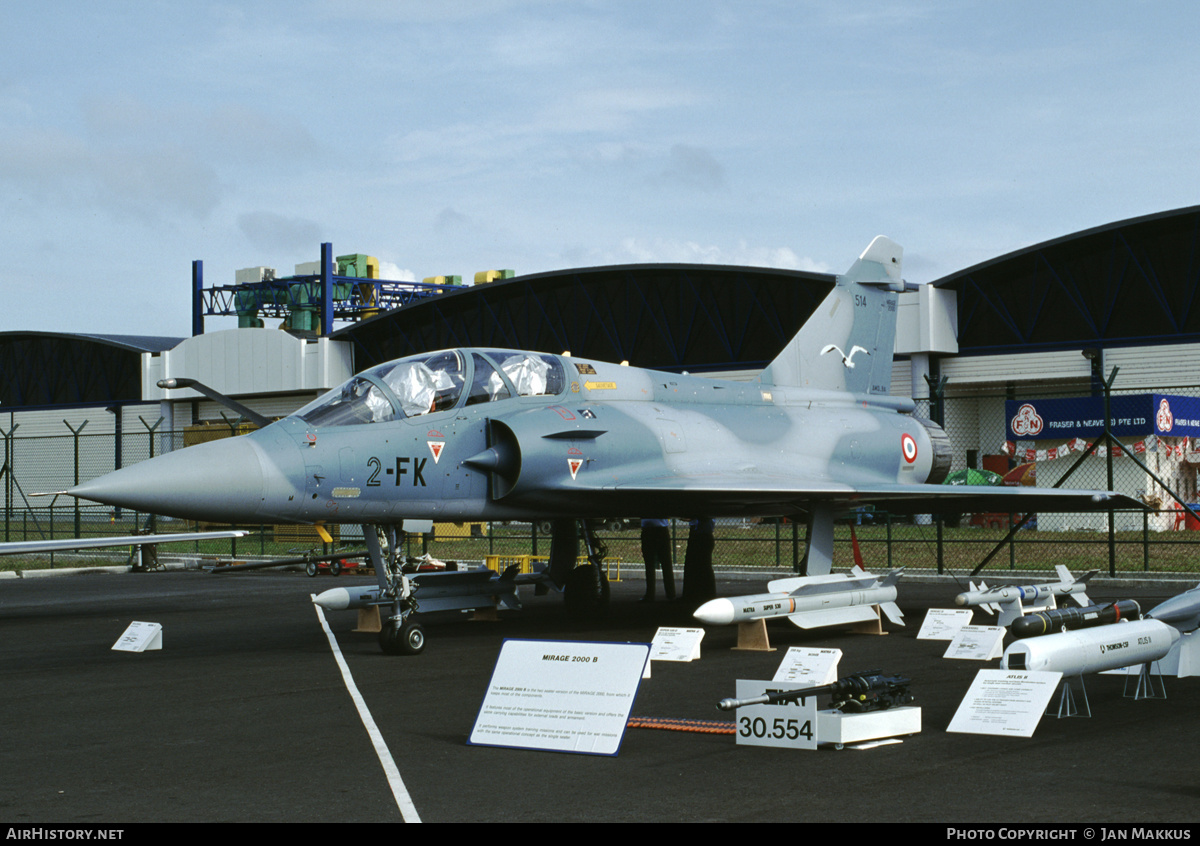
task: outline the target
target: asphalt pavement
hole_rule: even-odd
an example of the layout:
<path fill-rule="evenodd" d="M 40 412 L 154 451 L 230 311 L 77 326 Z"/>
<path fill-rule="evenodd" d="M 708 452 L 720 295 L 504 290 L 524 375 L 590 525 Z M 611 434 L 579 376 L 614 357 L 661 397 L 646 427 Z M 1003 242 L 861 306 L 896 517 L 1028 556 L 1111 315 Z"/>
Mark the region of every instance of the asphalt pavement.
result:
<path fill-rule="evenodd" d="M 922 733 L 876 749 L 798 751 L 737 746 L 732 734 L 629 728 L 615 757 L 471 746 L 466 744 L 505 638 L 650 642 L 659 626 L 695 625 L 682 603 L 639 603 L 643 585 L 636 580 L 614 583 L 610 616 L 598 624 L 567 617 L 560 596 L 524 597 L 524 611 L 502 613 L 499 622 L 474 622 L 455 616 L 427 623 L 428 647 L 419 657 L 387 657 L 371 634 L 354 633 L 355 612 L 327 612 L 328 626 L 422 822 L 615 821 L 772 822 L 1186 823 L 1200 816 L 1200 678 L 1168 679 L 1166 700 L 1125 699 L 1121 678 L 1087 676 L 1091 718 L 1043 718 L 1032 739 L 946 732 L 946 728 L 983 663 L 943 659 L 946 643 L 915 639 L 927 609 L 951 607 L 956 586 L 901 580 L 899 602 L 909 624 L 878 637 L 830 629 L 803 632 L 782 621 L 769 625 L 774 653 L 735 652 L 736 627 L 708 627 L 698 662 L 656 663 L 637 693 L 634 716 L 733 722 L 714 705 L 735 693 L 736 679 L 770 679 L 789 645 L 841 648 L 841 674 L 872 669 L 909 677 L 923 724 Z M 267 571 L 222 575 L 190 571 L 0 581 L 0 703 L 6 722 L 0 778 L 0 818 L 15 824 L 48 823 L 402 821 L 401 810 L 309 596 L 350 579 Z M 135 654 L 111 649 L 132 620 L 163 625 L 163 649 Z M 1132 590 L 1105 586 L 1088 590 L 1094 600 L 1136 598 L 1147 608 L 1178 591 L 1161 585 Z M 767 576 L 717 582 L 722 596 L 761 592 Z"/>

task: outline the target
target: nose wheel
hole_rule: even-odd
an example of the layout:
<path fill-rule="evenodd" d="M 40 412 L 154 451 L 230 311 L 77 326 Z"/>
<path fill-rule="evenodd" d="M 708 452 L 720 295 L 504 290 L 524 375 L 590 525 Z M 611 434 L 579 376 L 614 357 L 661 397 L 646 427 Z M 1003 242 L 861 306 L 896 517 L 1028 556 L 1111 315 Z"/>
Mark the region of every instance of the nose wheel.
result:
<path fill-rule="evenodd" d="M 380 645 L 383 652 L 390 655 L 418 655 L 425 649 L 426 639 L 423 627 L 416 621 L 390 620 L 381 629 L 379 636 Z"/>

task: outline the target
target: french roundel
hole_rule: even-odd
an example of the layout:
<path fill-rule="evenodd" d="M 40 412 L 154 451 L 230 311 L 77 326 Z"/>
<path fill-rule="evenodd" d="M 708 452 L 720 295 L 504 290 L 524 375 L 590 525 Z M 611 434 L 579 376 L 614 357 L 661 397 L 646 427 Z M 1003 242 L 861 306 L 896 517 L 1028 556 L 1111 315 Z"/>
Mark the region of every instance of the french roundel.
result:
<path fill-rule="evenodd" d="M 910 464 L 916 460 L 918 451 L 916 441 L 908 434 L 904 434 L 901 441 L 904 460 Z"/>

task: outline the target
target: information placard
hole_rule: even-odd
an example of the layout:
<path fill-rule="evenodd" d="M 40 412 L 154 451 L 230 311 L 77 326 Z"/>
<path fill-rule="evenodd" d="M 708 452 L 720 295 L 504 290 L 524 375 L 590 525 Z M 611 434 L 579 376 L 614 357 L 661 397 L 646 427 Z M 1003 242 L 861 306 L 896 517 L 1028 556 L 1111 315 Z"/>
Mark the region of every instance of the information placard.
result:
<path fill-rule="evenodd" d="M 980 670 L 950 723 L 947 732 L 970 733 L 1031 737 L 1062 677 L 1062 673 L 1002 670 Z"/>
<path fill-rule="evenodd" d="M 498 657 L 488 689 L 469 738 L 469 744 L 616 756 L 650 650 L 650 644 L 563 641 L 505 640 Z"/>
<path fill-rule="evenodd" d="M 827 685 L 837 680 L 837 669 L 842 653 L 840 649 L 828 648 L 790 647 L 784 657 L 772 680 L 776 682 L 785 682 L 792 688 Z"/>
<path fill-rule="evenodd" d="M 1003 641 L 1005 629 L 999 626 L 963 626 L 956 633 L 943 657 L 948 659 L 975 660 L 985 661 L 999 658 L 1003 652 Z"/>
<path fill-rule="evenodd" d="M 971 622 L 973 614 L 972 609 L 944 609 L 930 608 L 916 637 L 920 640 L 952 640 L 958 630 Z"/>
<path fill-rule="evenodd" d="M 650 657 L 651 661 L 666 661 L 689 662 L 700 658 L 700 644 L 706 631 L 701 628 L 682 628 L 660 627 L 652 640 Z"/>
<path fill-rule="evenodd" d="M 162 650 L 162 625 L 158 623 L 133 621 L 111 649 L 115 651 L 140 652 Z"/>

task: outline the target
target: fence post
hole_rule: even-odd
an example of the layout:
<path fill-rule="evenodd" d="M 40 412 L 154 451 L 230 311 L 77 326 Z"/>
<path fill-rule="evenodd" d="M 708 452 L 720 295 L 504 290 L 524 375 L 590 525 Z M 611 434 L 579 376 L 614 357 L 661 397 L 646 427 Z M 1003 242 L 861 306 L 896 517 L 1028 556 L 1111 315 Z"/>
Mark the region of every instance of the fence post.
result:
<path fill-rule="evenodd" d="M 887 565 L 889 570 L 893 569 L 893 554 L 892 543 L 893 539 L 892 532 L 892 515 L 890 511 L 885 511 L 886 538 L 887 558 L 888 563 Z"/>
<path fill-rule="evenodd" d="M 147 430 L 149 446 L 149 458 L 155 457 L 155 448 L 154 437 L 155 431 L 163 421 L 164 419 L 161 415 L 153 425 L 148 424 L 140 414 L 139 419 Z M 150 514 L 146 524 L 147 531 L 152 534 L 156 532 L 156 515 Z"/>
<path fill-rule="evenodd" d="M 940 427 L 945 428 L 945 416 L 944 393 L 948 377 L 939 375 L 936 379 L 927 374 L 923 376 L 929 388 L 929 419 Z M 942 514 L 938 513 L 936 517 L 937 571 L 939 575 L 944 573 L 944 543 Z"/>
<path fill-rule="evenodd" d="M 65 418 L 63 422 L 72 433 L 73 437 L 74 457 L 74 485 L 79 486 L 80 478 L 79 435 L 89 422 L 86 418 L 76 430 Z M 74 498 L 74 538 L 81 538 L 81 516 L 78 498 Z"/>
<path fill-rule="evenodd" d="M 15 430 L 20 424 L 14 423 L 9 431 L 5 432 L 0 428 L 0 436 L 4 436 L 5 448 L 3 464 L 0 468 L 5 480 L 5 542 L 10 541 L 10 525 L 12 517 L 12 506 L 13 472 L 12 468 L 14 452 L 12 441 Z"/>
<path fill-rule="evenodd" d="M 1104 383 L 1104 435 L 1106 446 L 1107 490 L 1111 492 L 1114 488 L 1113 454 L 1116 441 L 1112 433 L 1111 420 L 1111 389 L 1120 368 L 1114 366 L 1108 378 Z M 1115 556 L 1115 521 L 1113 509 L 1110 505 L 1108 512 L 1109 577 L 1115 577 L 1116 573 Z"/>

